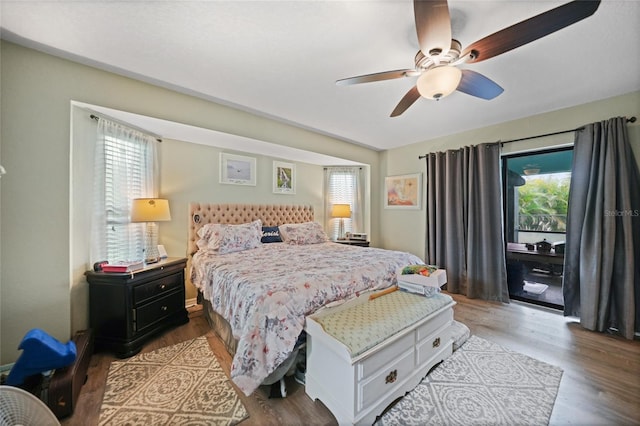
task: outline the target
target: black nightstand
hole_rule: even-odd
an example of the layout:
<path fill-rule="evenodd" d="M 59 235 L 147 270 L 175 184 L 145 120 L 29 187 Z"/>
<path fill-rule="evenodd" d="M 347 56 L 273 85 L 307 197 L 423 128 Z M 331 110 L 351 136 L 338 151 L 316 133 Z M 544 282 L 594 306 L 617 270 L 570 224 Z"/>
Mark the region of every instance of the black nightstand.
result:
<path fill-rule="evenodd" d="M 364 247 L 369 247 L 369 241 L 359 240 L 345 240 L 347 239 L 342 240 L 338 239 L 340 240 L 335 240 L 334 242 L 342 244 L 355 246 Z"/>
<path fill-rule="evenodd" d="M 169 258 L 132 273 L 110 273 L 89 271 L 85 273 L 89 285 L 90 301 L 90 326 L 95 332 L 95 350 L 110 350 L 120 357 L 129 357 L 139 352 L 145 342 L 154 335 L 169 328 L 190 321 L 185 306 L 185 276 L 186 258 Z"/>

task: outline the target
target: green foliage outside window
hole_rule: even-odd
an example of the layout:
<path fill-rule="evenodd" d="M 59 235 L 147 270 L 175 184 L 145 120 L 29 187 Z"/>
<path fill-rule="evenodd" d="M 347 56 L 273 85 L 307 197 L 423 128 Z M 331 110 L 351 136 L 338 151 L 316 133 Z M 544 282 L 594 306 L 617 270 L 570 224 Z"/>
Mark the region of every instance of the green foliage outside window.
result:
<path fill-rule="evenodd" d="M 519 209 L 519 230 L 523 230 L 543 232 L 566 232 L 566 221 L 570 181 L 570 176 L 566 173 L 532 177 L 527 177 L 525 185 L 518 187 Z"/>

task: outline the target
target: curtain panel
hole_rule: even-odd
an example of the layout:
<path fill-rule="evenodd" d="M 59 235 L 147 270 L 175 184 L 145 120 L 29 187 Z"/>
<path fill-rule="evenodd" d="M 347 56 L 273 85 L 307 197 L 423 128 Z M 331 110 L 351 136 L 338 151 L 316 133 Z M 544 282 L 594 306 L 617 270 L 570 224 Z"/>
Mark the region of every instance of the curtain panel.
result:
<path fill-rule="evenodd" d="M 632 339 L 640 327 L 640 179 L 635 159 L 629 143 L 625 118 L 619 117 L 604 121 L 590 124 L 577 134 L 575 143 L 567 222 L 563 291 L 565 307 L 564 314 L 579 317 L 582 326 L 590 330 L 604 332 L 611 328 L 617 329 L 626 339 Z"/>
<path fill-rule="evenodd" d="M 426 158 L 427 192 L 427 220 L 426 259 L 428 263 L 437 265 L 447 271 L 447 291 L 454 293 L 463 293 L 466 297 L 509 302 L 506 272 L 505 246 L 502 222 L 502 207 L 500 163 L 500 148 L 498 144 L 482 144 L 449 151 L 428 154 Z"/>

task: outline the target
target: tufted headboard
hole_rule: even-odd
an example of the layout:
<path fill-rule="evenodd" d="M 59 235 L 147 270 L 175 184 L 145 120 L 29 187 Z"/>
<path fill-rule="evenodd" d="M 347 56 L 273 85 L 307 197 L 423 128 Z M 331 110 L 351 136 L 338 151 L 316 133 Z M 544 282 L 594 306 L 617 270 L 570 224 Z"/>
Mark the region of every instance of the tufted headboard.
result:
<path fill-rule="evenodd" d="M 211 204 L 189 203 L 188 249 L 188 257 L 192 256 L 197 250 L 196 242 L 198 239 L 197 232 L 203 226 L 210 223 L 233 224 L 241 224 L 260 219 L 264 226 L 276 226 L 288 223 L 301 223 L 314 221 L 314 214 L 312 206 L 282 205 L 261 205 L 239 204 Z"/>
<path fill-rule="evenodd" d="M 188 242 L 187 247 L 187 281 L 190 282 L 190 264 L 192 256 L 197 250 L 198 230 L 203 226 L 210 223 L 233 224 L 247 223 L 255 220 L 260 219 L 264 226 L 276 226 L 289 223 L 301 223 L 313 221 L 314 217 L 313 207 L 298 205 L 263 205 L 241 204 L 204 204 L 193 202 L 189 204 Z"/>

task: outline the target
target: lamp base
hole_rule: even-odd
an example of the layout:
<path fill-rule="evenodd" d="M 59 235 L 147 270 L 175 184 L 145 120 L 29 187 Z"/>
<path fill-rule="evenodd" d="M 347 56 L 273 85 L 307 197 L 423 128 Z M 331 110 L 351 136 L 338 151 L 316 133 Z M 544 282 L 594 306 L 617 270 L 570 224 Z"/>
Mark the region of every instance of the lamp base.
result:
<path fill-rule="evenodd" d="M 157 263 L 160 259 L 160 255 L 158 250 L 157 241 L 158 241 L 157 234 L 157 226 L 155 222 L 148 222 L 146 225 L 146 230 L 145 255 L 145 263 L 148 264 Z"/>
<path fill-rule="evenodd" d="M 344 230 L 344 219 L 342 218 L 340 218 L 339 226 L 338 239 L 339 240 L 343 240 L 345 239 Z"/>

